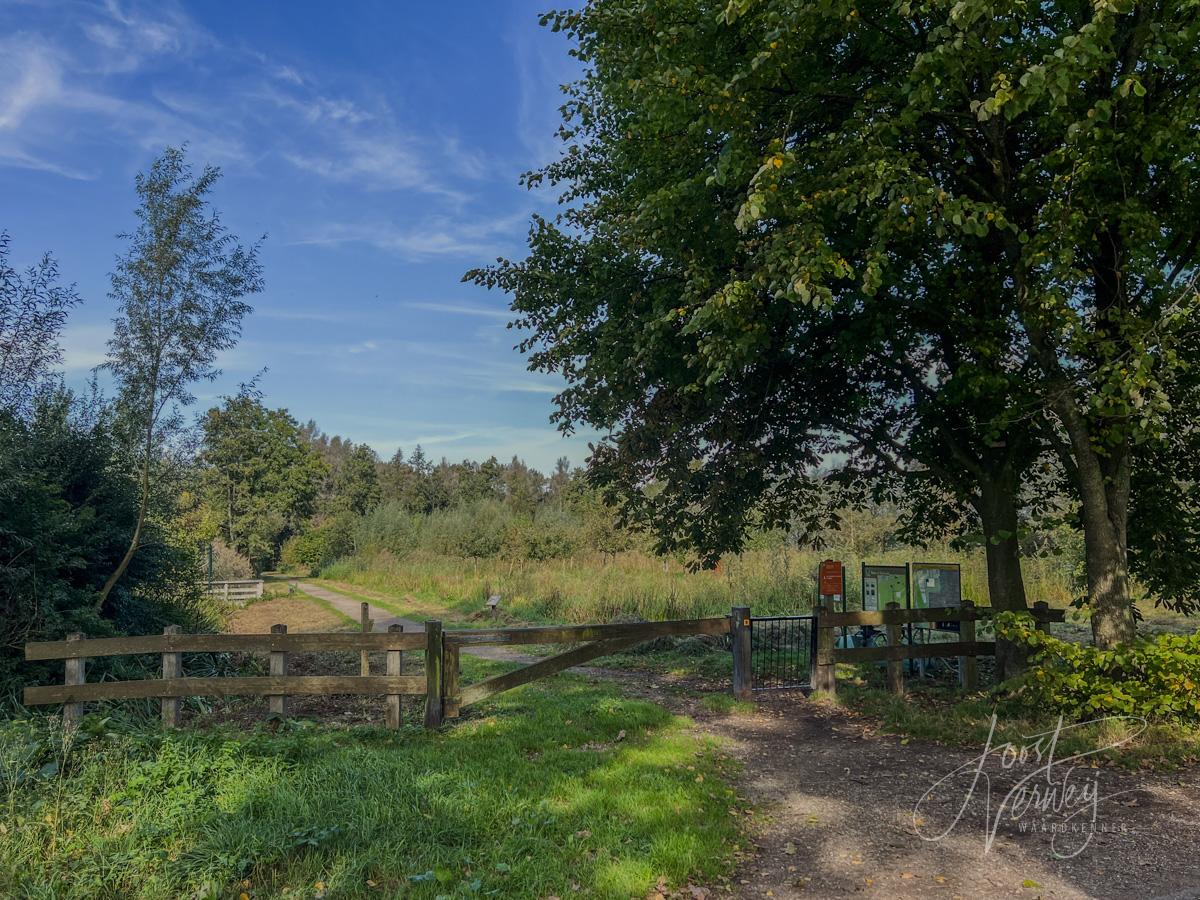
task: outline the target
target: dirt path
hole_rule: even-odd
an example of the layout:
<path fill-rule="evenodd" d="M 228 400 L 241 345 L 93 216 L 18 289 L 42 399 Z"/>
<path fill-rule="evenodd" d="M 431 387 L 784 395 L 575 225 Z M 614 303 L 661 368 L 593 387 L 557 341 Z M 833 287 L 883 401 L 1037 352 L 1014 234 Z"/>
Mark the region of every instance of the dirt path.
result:
<path fill-rule="evenodd" d="M 1014 820 L 995 811 L 1014 781 L 1037 765 L 1002 772 L 993 764 L 973 787 L 969 772 L 984 749 L 961 749 L 879 733 L 876 721 L 828 704 L 812 702 L 796 691 L 757 694 L 755 712 L 716 716 L 698 702 L 705 692 L 725 687 L 637 673 L 590 668 L 574 670 L 588 677 L 619 681 L 625 690 L 692 717 L 699 731 L 721 738 L 729 753 L 745 765 L 737 786 L 753 845 L 743 849 L 733 884 L 736 896 L 787 898 L 989 898 L 996 897 L 1131 900 L 1195 900 L 1200 897 L 1200 778 L 1195 771 L 1165 774 L 1129 773 L 1106 768 L 1053 769 L 1053 783 L 1062 786 L 1064 776 L 1076 788 L 1092 785 L 1105 800 L 1096 806 L 1098 823 L 1082 851 L 1063 859 L 1079 847 L 1080 833 L 1056 835 L 1029 826 L 1062 821 L 1060 816 L 1030 813 Z M 313 584 L 301 583 L 300 588 L 357 620 L 359 602 Z M 423 626 L 372 606 L 376 630 L 396 621 L 417 631 Z M 501 648 L 477 648 L 478 655 L 520 662 L 533 659 Z M 961 766 L 968 773 L 926 796 L 939 780 Z M 999 818 L 994 844 L 984 852 L 988 823 Z M 961 808 L 961 819 L 939 840 L 928 840 L 952 824 Z"/>
<path fill-rule="evenodd" d="M 310 582 L 297 582 L 296 586 L 301 591 L 327 603 L 356 622 L 360 620 L 362 602 Z M 372 622 L 374 631 L 386 631 L 393 624 L 402 625 L 405 632 L 424 633 L 424 624 L 413 620 L 401 617 L 367 600 L 368 604 L 368 615 Z M 464 652 L 479 658 L 505 662 L 524 663 L 536 662 L 539 658 L 500 647 L 474 647 L 464 648 Z"/>

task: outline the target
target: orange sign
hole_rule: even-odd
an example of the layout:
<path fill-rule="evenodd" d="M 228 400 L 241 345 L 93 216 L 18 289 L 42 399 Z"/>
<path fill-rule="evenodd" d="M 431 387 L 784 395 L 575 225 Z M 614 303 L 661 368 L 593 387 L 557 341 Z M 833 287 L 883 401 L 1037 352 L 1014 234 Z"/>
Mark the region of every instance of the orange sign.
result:
<path fill-rule="evenodd" d="M 819 595 L 824 596 L 843 595 L 843 567 L 839 561 L 831 560 L 824 560 L 819 567 Z"/>

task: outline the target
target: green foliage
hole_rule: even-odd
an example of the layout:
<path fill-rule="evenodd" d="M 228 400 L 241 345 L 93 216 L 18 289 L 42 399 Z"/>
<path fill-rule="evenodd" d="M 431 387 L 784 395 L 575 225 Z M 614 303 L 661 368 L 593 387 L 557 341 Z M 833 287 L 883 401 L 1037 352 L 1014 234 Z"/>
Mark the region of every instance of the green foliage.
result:
<path fill-rule="evenodd" d="M 185 621 L 193 627 L 213 626 L 197 592 L 198 561 L 192 548 L 182 548 L 170 531 L 159 524 L 170 516 L 171 506 L 154 506 L 146 530 L 150 538 L 101 612 L 95 608 L 95 596 L 121 558 L 138 518 L 139 496 L 120 442 L 113 434 L 111 412 L 96 396 L 81 399 L 62 391 L 41 394 L 26 420 L 0 410 L 0 648 L 0 690 L 6 691 L 13 679 L 26 680 L 50 677 L 46 667 L 22 664 L 20 648 L 25 641 L 55 639 L 76 630 L 95 636 L 129 631 L 144 633 L 171 621 Z"/>
<path fill-rule="evenodd" d="M 245 392 L 225 399 L 223 405 L 209 410 L 202 423 L 204 442 L 200 457 L 199 488 L 205 503 L 219 523 L 223 540 L 250 559 L 259 571 L 274 564 L 284 539 L 300 531 L 314 509 L 320 483 L 327 469 L 302 436 L 298 425 L 286 410 L 268 410 L 256 394 Z"/>
<path fill-rule="evenodd" d="M 1035 630 L 1027 618 L 1004 613 L 996 619 L 996 635 L 1026 645 L 1031 652 L 1029 669 L 1014 688 L 1016 698 L 1031 708 L 1058 711 L 1073 719 L 1090 719 L 1108 715 L 1138 715 L 1154 721 L 1200 724 L 1200 633 L 1159 635 L 1107 650 L 1067 642 Z"/>
<path fill-rule="evenodd" d="M 280 553 L 280 561 L 288 571 L 306 570 L 310 575 L 353 551 L 353 534 L 356 523 L 351 516 L 343 515 L 307 528 L 299 534 L 291 536 L 283 543 Z"/>
<path fill-rule="evenodd" d="M 33 886 L 55 897 L 127 896 L 148 898 L 252 896 L 416 897 L 490 895 L 516 897 L 568 896 L 575 889 L 590 897 L 645 896 L 662 876 L 673 888 L 723 875 L 736 839 L 732 791 L 724 784 L 728 763 L 659 706 L 623 697 L 613 688 L 563 677 L 504 695 L 444 733 L 285 725 L 279 734 L 238 729 L 171 732 L 130 730 L 114 720 L 89 719 L 75 744 L 66 744 L 44 719 L 0 725 L 0 769 L 6 794 L 0 797 L 0 894 L 25 897 Z"/>
<path fill-rule="evenodd" d="M 135 182 L 140 203 L 135 212 L 139 225 L 125 237 L 130 243 L 111 276 L 110 297 L 119 304 L 104 366 L 111 374 L 119 393 L 119 421 L 138 464 L 140 503 L 137 520 L 130 533 L 127 550 L 98 593 L 101 606 L 138 551 L 153 490 L 159 490 L 180 454 L 167 453 L 179 447 L 185 429 L 180 409 L 194 402 L 193 385 L 217 378 L 216 359 L 221 352 L 231 349 L 239 339 L 242 319 L 251 309 L 243 298 L 263 290 L 262 270 L 258 259 L 259 243 L 245 247 L 226 229 L 208 197 L 221 173 L 211 166 L 194 176 L 182 149 L 167 148 Z"/>

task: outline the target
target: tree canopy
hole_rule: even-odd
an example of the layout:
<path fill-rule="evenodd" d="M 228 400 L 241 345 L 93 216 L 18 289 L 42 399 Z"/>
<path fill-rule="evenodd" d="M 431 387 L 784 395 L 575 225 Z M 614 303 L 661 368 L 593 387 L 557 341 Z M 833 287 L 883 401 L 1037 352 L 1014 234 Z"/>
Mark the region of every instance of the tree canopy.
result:
<path fill-rule="evenodd" d="M 923 3 L 595 0 L 580 11 L 549 14 L 547 23 L 572 35 L 587 74 L 566 91 L 563 157 L 526 181 L 559 184 L 565 209 L 555 221 L 535 220 L 528 258 L 468 274 L 512 293 L 532 366 L 566 376 L 557 418 L 565 428 L 584 421 L 611 434 L 595 451 L 595 473 L 635 514 L 656 524 L 665 546 L 685 542 L 710 555 L 738 544 L 747 522 L 819 515 L 811 475 L 832 461 L 901 476 L 913 498 L 981 518 L 990 548 L 1010 544 L 996 565 L 1012 570 L 1020 514 L 1034 508 L 1026 484 L 1035 465 L 1055 469 L 1079 513 L 1087 544 L 1088 592 L 1096 638 L 1106 645 L 1132 635 L 1128 542 L 1134 472 L 1147 473 L 1170 435 L 1185 429 L 1172 402 L 1196 305 L 1193 281 L 1200 218 L 1197 205 L 1198 7 L 1193 2 L 1037 5 L 983 0 Z M 1142 494 L 1147 505 L 1171 502 L 1170 491 Z"/>

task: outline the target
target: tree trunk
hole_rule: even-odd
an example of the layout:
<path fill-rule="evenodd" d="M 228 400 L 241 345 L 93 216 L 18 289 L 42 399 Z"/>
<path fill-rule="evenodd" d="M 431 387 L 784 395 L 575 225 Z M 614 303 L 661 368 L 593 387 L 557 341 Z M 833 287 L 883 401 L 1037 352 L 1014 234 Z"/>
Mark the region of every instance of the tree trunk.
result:
<path fill-rule="evenodd" d="M 1020 557 L 1019 524 L 1014 479 L 1002 475 L 994 479 L 982 479 L 976 510 L 980 517 L 985 543 L 988 584 L 991 605 L 994 609 L 1006 611 L 1020 611 L 1028 608 Z M 1025 667 L 1027 655 L 1022 647 L 1011 642 L 1001 640 L 997 642 L 996 659 L 998 680 L 1003 680 L 1019 674 Z"/>
<path fill-rule="evenodd" d="M 1113 502 L 1110 492 L 1102 489 L 1082 491 L 1082 504 L 1088 596 L 1087 600 L 1092 613 L 1091 623 L 1094 643 L 1098 648 L 1107 649 L 1135 639 L 1136 629 L 1129 586 L 1124 506 Z"/>

